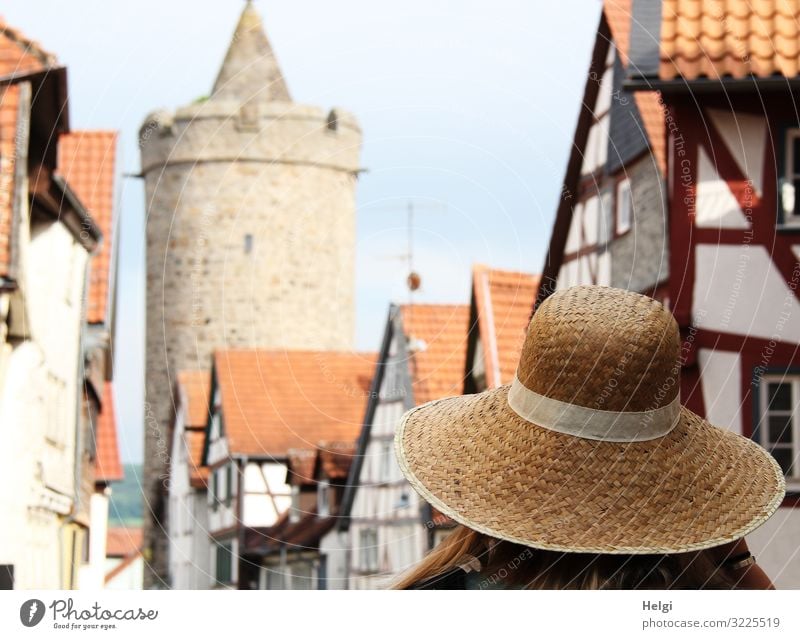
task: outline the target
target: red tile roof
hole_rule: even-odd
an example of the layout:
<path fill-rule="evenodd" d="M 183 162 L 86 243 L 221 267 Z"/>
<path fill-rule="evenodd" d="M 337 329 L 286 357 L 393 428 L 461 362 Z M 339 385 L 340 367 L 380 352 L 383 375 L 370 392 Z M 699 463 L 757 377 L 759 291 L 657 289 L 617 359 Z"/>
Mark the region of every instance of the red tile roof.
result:
<path fill-rule="evenodd" d="M 307 448 L 325 440 L 354 441 L 360 432 L 376 358 L 374 353 L 299 351 L 230 350 L 214 353 L 215 373 L 221 398 L 223 426 L 231 453 L 285 458 L 291 448 Z"/>
<path fill-rule="evenodd" d="M 800 66 L 800 3 L 794 0 L 663 0 L 660 51 L 660 79 L 669 80 L 679 77 L 690 80 L 702 77 L 716 79 L 726 76 L 734 78 L 779 76 L 796 77 Z"/>
<path fill-rule="evenodd" d="M 477 320 L 486 369 L 486 388 L 492 388 L 511 382 L 515 374 L 520 353 L 532 312 L 539 285 L 539 276 L 526 273 L 493 269 L 483 265 L 474 265 L 473 270 L 473 293 L 477 315 Z"/>
<path fill-rule="evenodd" d="M 102 400 L 102 408 L 97 417 L 96 430 L 95 482 L 104 483 L 123 480 L 124 476 L 119 454 L 113 386 L 108 380 L 105 384 Z"/>
<path fill-rule="evenodd" d="M 57 64 L 56 57 L 42 48 L 38 43 L 24 36 L 20 31 L 9 26 L 1 16 L 0 18 L 0 77 L 22 76 L 42 71 Z"/>
<path fill-rule="evenodd" d="M 111 269 L 114 223 L 114 190 L 116 167 L 117 131 L 75 131 L 59 136 L 57 165 L 59 172 L 77 195 L 102 233 L 102 242 L 91 258 L 87 305 L 87 322 L 92 323 L 106 322 L 112 274 Z"/>
<path fill-rule="evenodd" d="M 12 228 L 13 206 L 15 198 L 15 182 L 17 150 L 16 146 L 19 111 L 19 86 L 13 85 L 0 86 L 0 277 L 9 276 L 11 261 Z"/>
<path fill-rule="evenodd" d="M 660 93 L 656 91 L 638 91 L 633 96 L 641 116 L 650 144 L 651 150 L 663 174 L 666 172 L 666 129 L 664 109 L 660 102 Z M 628 66 L 628 58 L 632 13 L 631 15 L 632 0 L 604 0 L 604 12 L 611 31 L 612 37 L 623 66 Z"/>
<path fill-rule="evenodd" d="M 179 390 L 186 403 L 186 428 L 205 428 L 209 415 L 208 405 L 210 390 L 210 372 L 206 370 L 180 370 L 177 375 Z"/>
<path fill-rule="evenodd" d="M 415 304 L 401 306 L 401 317 L 404 332 L 408 339 L 408 343 L 414 400 L 417 405 L 439 398 L 461 394 L 463 389 L 469 314 L 469 307 L 465 305 L 448 305 Z"/>
<path fill-rule="evenodd" d="M 202 465 L 202 459 L 205 440 L 205 432 L 202 430 L 187 430 L 184 434 L 189 456 L 188 462 L 189 466 L 189 475 L 190 485 L 194 488 L 205 488 L 207 485 L 209 473 L 208 467 Z"/>
<path fill-rule="evenodd" d="M 132 554 L 142 549 L 143 535 L 142 527 L 109 527 L 107 533 L 107 538 L 106 557 L 124 557 Z"/>
<path fill-rule="evenodd" d="M 201 370 L 185 370 L 178 373 L 177 389 L 185 411 L 184 438 L 187 448 L 190 479 L 190 486 L 201 489 L 207 485 L 209 469 L 202 465 L 202 457 L 205 438 L 205 429 L 209 416 L 208 406 L 210 390 L 210 372 Z"/>

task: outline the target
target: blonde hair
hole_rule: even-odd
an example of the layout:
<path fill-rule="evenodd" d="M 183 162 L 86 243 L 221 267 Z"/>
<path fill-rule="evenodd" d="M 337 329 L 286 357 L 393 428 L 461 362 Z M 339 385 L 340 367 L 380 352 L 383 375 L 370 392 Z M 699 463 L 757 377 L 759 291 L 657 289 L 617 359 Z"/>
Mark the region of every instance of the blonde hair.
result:
<path fill-rule="evenodd" d="M 460 525 L 454 531 L 415 566 L 399 577 L 392 589 L 409 589 L 457 567 L 468 563 L 475 558 L 481 562 L 481 588 L 498 584 L 529 589 L 731 589 L 735 584 L 726 573 L 717 566 L 709 552 L 703 551 L 664 555 L 622 555 L 579 553 L 566 553 L 536 549 L 489 537 Z"/>

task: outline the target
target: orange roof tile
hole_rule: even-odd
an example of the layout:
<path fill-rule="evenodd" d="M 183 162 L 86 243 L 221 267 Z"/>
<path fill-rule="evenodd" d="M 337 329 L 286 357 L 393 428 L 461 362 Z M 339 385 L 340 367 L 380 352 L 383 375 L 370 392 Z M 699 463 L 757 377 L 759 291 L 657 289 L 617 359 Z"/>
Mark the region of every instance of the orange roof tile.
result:
<path fill-rule="evenodd" d="M 36 42 L 24 36 L 20 31 L 9 26 L 1 16 L 0 19 L 0 77 L 22 76 L 41 71 L 56 65 L 57 61 L 54 55 L 46 51 Z"/>
<path fill-rule="evenodd" d="M 483 265 L 474 265 L 473 270 L 473 289 L 479 330 L 486 368 L 486 384 L 489 389 L 511 382 L 515 374 L 520 353 L 532 312 L 540 280 L 539 276 L 520 272 L 491 269 Z"/>
<path fill-rule="evenodd" d="M 114 189 L 116 165 L 117 131 L 74 131 L 60 135 L 58 145 L 58 170 L 84 205 L 102 233 L 102 242 L 91 258 L 87 305 L 87 322 L 100 324 L 106 320 L 111 274 L 114 221 Z"/>
<path fill-rule="evenodd" d="M 796 77 L 800 66 L 800 3 L 795 0 L 663 0 L 660 51 L 660 79 L 669 80 L 679 77 L 690 80 L 702 77 L 717 79 L 727 76 L 732 78 L 780 76 Z"/>
<path fill-rule="evenodd" d="M 412 386 L 415 404 L 420 404 L 439 398 L 462 394 L 463 388 L 469 315 L 469 307 L 465 305 L 446 305 L 414 304 L 401 306 L 401 317 L 404 332 L 407 337 L 411 360 Z"/>
<path fill-rule="evenodd" d="M 287 457 L 289 449 L 316 446 L 317 442 L 328 440 L 347 441 L 356 439 L 360 431 L 375 365 L 376 355 L 372 353 L 317 351 L 228 350 L 215 353 L 215 374 L 221 398 L 223 426 L 230 452 L 255 456 Z"/>
<path fill-rule="evenodd" d="M 13 205 L 15 198 L 15 183 L 17 150 L 16 146 L 19 111 L 19 86 L 13 85 L 0 86 L 0 277 L 10 275 L 12 234 Z"/>
<path fill-rule="evenodd" d="M 660 102 L 660 93 L 656 91 L 638 91 L 633 96 L 637 106 L 650 143 L 650 148 L 663 174 L 666 172 L 666 130 L 664 109 Z M 623 66 L 627 66 L 630 41 L 632 0 L 604 0 L 604 13 L 610 29 L 614 43 Z"/>
<path fill-rule="evenodd" d="M 186 413 L 185 424 L 186 428 L 205 428 L 209 415 L 208 405 L 210 392 L 210 370 L 184 370 L 177 373 L 179 392 L 185 404 Z"/>
<path fill-rule="evenodd" d="M 184 440 L 187 448 L 190 479 L 190 486 L 201 489 L 207 485 L 208 473 L 208 468 L 202 465 L 202 457 L 205 438 L 205 429 L 209 415 L 208 406 L 210 390 L 210 370 L 184 370 L 177 373 L 177 387 L 180 399 L 185 411 Z"/>
<path fill-rule="evenodd" d="M 95 482 L 107 482 L 123 480 L 124 476 L 119 454 L 113 386 L 111 382 L 107 381 L 104 388 L 102 405 L 101 410 L 97 417 L 96 429 Z"/>
<path fill-rule="evenodd" d="M 109 527 L 107 531 L 106 550 L 106 556 L 111 557 L 124 557 L 137 552 L 142 548 L 143 536 L 142 528 L 138 527 Z"/>

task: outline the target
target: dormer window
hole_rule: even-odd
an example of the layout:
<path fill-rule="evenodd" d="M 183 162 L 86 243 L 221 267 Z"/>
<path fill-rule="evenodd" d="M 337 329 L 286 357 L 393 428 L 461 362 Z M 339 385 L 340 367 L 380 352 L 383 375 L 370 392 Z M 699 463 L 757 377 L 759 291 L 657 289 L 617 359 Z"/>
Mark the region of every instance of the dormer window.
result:
<path fill-rule="evenodd" d="M 791 128 L 786 131 L 784 141 L 784 168 L 780 186 L 779 200 L 781 203 L 781 222 L 787 226 L 800 226 L 800 185 L 800 128 Z"/>

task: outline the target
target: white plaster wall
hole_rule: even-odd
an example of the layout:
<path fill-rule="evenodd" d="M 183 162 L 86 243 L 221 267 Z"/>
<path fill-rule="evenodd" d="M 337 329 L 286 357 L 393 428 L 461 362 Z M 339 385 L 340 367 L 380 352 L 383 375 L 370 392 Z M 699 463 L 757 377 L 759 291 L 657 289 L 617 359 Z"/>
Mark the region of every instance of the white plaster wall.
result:
<path fill-rule="evenodd" d="M 583 216 L 584 206 L 583 202 L 580 202 L 575 205 L 565 245 L 564 253 L 568 254 L 576 252 L 581 248 L 581 229 Z"/>
<path fill-rule="evenodd" d="M 348 588 L 348 574 L 347 565 L 349 549 L 349 534 L 334 529 L 320 539 L 319 553 L 326 560 L 327 581 L 326 585 L 328 590 L 344 590 Z"/>
<path fill-rule="evenodd" d="M 744 113 L 740 111 L 713 109 L 706 110 L 711 121 L 718 131 L 742 172 L 751 180 L 755 191 L 759 193 L 763 193 L 764 156 L 766 137 L 766 119 L 762 115 Z"/>
<path fill-rule="evenodd" d="M 698 152 L 696 213 L 695 224 L 701 228 L 730 228 L 747 229 L 750 224 L 725 180 L 721 178 L 714 164 L 714 160 L 708 156 L 703 147 L 699 147 Z"/>
<path fill-rule="evenodd" d="M 712 424 L 742 435 L 741 394 L 741 367 L 739 354 L 735 352 L 716 351 L 708 349 L 699 349 L 698 357 L 706 417 Z"/>
<path fill-rule="evenodd" d="M 764 569 L 778 589 L 800 589 L 800 533 L 800 509 L 792 508 L 779 508 L 773 517 L 760 527 L 747 536 L 748 547 L 756 557 L 759 565 Z"/>
<path fill-rule="evenodd" d="M 113 579 L 106 583 L 105 588 L 109 590 L 141 590 L 142 588 L 144 570 L 143 567 L 143 560 L 140 555 L 124 570 Z M 120 560 L 109 560 L 106 569 L 107 574 L 115 566 Z"/>
<path fill-rule="evenodd" d="M 23 589 L 61 587 L 61 525 L 72 508 L 75 470 L 75 444 L 79 395 L 78 372 L 82 318 L 82 298 L 88 254 L 59 222 L 38 227 L 23 253 L 26 262 L 21 269 L 28 320 L 28 339 L 13 348 L 3 344 L 4 369 L 0 384 L 0 483 L 17 489 L 0 491 L 0 511 L 3 515 L 3 524 L 0 528 L 0 563 L 14 563 L 16 586 Z"/>
<path fill-rule="evenodd" d="M 90 498 L 90 509 L 89 562 L 81 566 L 79 583 L 81 590 L 99 590 L 104 588 L 104 584 L 106 557 L 106 547 L 108 524 L 109 501 L 110 487 L 106 491 L 93 493 Z"/>
<path fill-rule="evenodd" d="M 693 319 L 695 325 L 709 330 L 748 335 L 790 343 L 800 342 L 800 305 L 763 246 L 699 244 L 696 248 Z"/>

